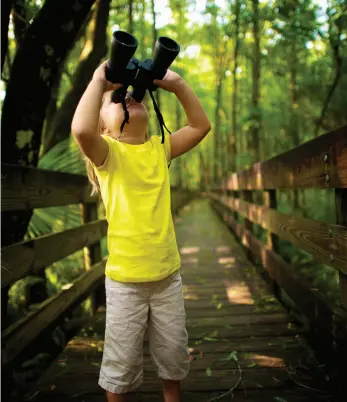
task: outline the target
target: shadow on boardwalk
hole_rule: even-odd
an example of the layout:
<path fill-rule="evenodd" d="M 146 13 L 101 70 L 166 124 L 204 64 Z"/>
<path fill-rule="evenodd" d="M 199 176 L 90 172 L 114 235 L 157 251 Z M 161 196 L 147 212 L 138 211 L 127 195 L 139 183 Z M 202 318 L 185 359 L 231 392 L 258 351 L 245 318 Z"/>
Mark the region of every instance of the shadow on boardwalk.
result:
<path fill-rule="evenodd" d="M 219 220 L 206 200 L 197 199 L 184 208 L 176 219 L 176 231 L 182 259 L 182 268 L 191 356 L 191 370 L 189 375 L 182 383 L 183 402 L 226 401 L 287 402 L 333 400 L 325 391 L 324 373 L 319 370 L 310 349 L 306 347 L 304 330 L 297 325 L 271 293 L 264 282 L 247 259 L 243 250 L 223 223 Z M 89 320 L 80 333 L 74 338 L 32 391 L 31 401 L 51 401 L 100 402 L 105 400 L 105 395 L 97 384 L 103 347 L 103 339 L 105 314 L 101 310 L 96 316 Z M 148 402 L 162 401 L 160 383 L 150 359 L 147 342 L 145 342 L 144 349 L 145 380 L 137 394 L 129 397 L 129 401 Z"/>

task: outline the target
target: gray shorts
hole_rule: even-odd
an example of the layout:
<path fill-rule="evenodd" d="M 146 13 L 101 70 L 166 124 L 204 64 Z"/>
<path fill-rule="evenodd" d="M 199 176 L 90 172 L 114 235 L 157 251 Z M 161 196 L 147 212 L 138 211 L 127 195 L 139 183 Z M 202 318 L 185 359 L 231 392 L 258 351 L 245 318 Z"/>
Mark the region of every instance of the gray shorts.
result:
<path fill-rule="evenodd" d="M 180 272 L 178 271 L 161 281 L 141 283 L 127 283 L 114 281 L 106 277 L 106 319 L 105 342 L 99 380 L 99 385 L 105 390 L 118 394 L 126 393 L 134 390 L 143 382 L 143 342 L 146 329 L 148 328 L 150 353 L 158 372 L 159 377 L 163 379 L 181 380 L 187 376 L 189 368 L 188 335 L 185 326 L 185 314 L 182 282 Z"/>

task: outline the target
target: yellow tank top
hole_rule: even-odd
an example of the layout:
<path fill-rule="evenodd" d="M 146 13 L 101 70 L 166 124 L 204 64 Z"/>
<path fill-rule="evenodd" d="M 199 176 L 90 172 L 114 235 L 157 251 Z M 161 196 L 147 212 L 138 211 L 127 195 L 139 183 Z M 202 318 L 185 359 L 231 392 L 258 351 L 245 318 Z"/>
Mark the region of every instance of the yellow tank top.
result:
<path fill-rule="evenodd" d="M 109 255 L 106 267 L 106 276 L 117 281 L 128 282 L 141 282 L 161 280 L 179 269 L 181 261 L 177 245 L 171 211 L 170 188 L 170 181 L 168 168 L 171 152 L 169 135 L 166 133 L 163 145 L 160 136 L 152 136 L 145 144 L 135 145 L 120 142 L 108 136 L 103 136 L 109 146 L 109 154 L 101 167 L 93 167 L 100 183 L 101 194 L 105 207 L 108 224 L 107 243 Z"/>

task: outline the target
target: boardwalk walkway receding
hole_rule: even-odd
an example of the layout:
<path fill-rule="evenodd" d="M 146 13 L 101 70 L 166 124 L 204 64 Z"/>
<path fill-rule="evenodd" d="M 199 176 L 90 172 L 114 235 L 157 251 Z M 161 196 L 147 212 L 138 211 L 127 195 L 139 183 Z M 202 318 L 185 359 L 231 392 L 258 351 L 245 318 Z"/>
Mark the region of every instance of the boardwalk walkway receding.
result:
<path fill-rule="evenodd" d="M 176 219 L 176 231 L 182 258 L 182 272 L 186 302 L 187 324 L 190 339 L 191 357 L 191 370 L 189 375 L 182 383 L 183 402 L 225 401 L 284 402 L 332 400 L 324 391 L 324 375 L 319 371 L 310 351 L 305 346 L 305 331 L 297 325 L 273 295 L 266 284 L 248 260 L 242 248 L 206 201 L 198 199 L 187 205 Z M 34 397 L 30 401 L 51 401 L 100 402 L 105 400 L 104 392 L 97 383 L 102 354 L 105 313 L 100 311 L 69 344 L 33 390 Z M 137 394 L 131 397 L 130 401 L 161 402 L 160 382 L 156 375 L 145 342 L 144 351 L 145 382 Z M 226 393 L 224 397 L 216 399 Z"/>

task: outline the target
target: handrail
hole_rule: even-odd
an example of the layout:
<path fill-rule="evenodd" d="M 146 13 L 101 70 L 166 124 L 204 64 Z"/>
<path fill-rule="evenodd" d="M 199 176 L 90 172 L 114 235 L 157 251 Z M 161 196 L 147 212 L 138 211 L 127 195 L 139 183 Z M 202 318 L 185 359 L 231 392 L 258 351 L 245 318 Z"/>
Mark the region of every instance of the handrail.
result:
<path fill-rule="evenodd" d="M 104 298 L 104 290 L 100 288 L 104 274 L 105 261 L 101 260 L 100 240 L 106 235 L 107 229 L 106 219 L 98 219 L 97 197 L 90 197 L 90 186 L 85 176 L 55 171 L 51 171 L 12 165 L 2 164 L 2 209 L 8 213 L 29 209 L 74 204 L 81 204 L 81 213 L 82 217 L 81 226 L 13 244 L 2 249 L 2 281 L 1 285 L 3 294 L 18 280 L 29 275 L 37 275 L 43 272 L 47 266 L 66 257 L 71 254 L 84 248 L 85 252 L 85 272 L 70 285 L 70 287 L 43 301 L 36 310 L 11 325 L 2 332 L 2 365 L 13 364 L 25 349 L 40 336 L 41 332 L 57 324 L 61 319 L 65 315 L 92 293 L 92 306 L 94 310 L 99 291 Z M 194 195 L 186 191 L 172 189 L 171 206 L 173 215 Z"/>
<path fill-rule="evenodd" d="M 250 203 L 240 199 L 228 196 L 210 194 L 211 197 L 222 204 L 239 213 L 254 223 L 288 241 L 311 254 L 318 260 L 346 274 L 347 274 L 347 228 L 340 225 L 333 225 L 318 221 L 297 216 L 292 216 L 281 213 L 274 209 Z"/>
<path fill-rule="evenodd" d="M 55 233 L 42 236 L 6 247 L 2 249 L 2 269 L 1 288 L 6 287 L 11 285 L 18 280 L 28 275 L 36 274 L 42 271 L 49 265 L 64 258 L 77 251 L 83 248 L 91 245 L 99 241 L 106 235 L 107 227 L 106 219 L 92 222 L 70 229 Z"/>
<path fill-rule="evenodd" d="M 90 292 L 95 288 L 97 283 L 104 275 L 104 270 L 105 262 L 103 261 L 93 266 L 91 270 L 85 272 L 67 289 L 61 291 L 41 304 L 38 310 L 26 316 L 22 319 L 16 322 L 8 328 L 2 334 L 2 364 L 6 365 L 15 359 L 21 351 L 23 351 L 32 341 L 36 339 L 41 332 L 59 321 L 65 313 L 85 299 Z"/>
<path fill-rule="evenodd" d="M 231 173 L 226 181 L 222 182 L 222 187 L 228 190 L 251 190 L 274 189 L 325 188 L 347 188 L 347 125 L 343 126 L 325 134 L 266 161 L 256 163 L 248 169 L 237 173 Z"/>
<path fill-rule="evenodd" d="M 228 174 L 228 179 L 221 181 L 220 185 L 210 188 L 207 194 L 216 210 L 246 248 L 251 258 L 260 262 L 273 281 L 274 287 L 283 288 L 307 319 L 309 330 L 324 342 L 326 352 L 338 357 L 339 351 L 347 348 L 343 339 L 347 339 L 347 124 L 267 161 L 256 163 L 245 171 Z M 339 271 L 341 308 L 332 304 L 326 296 L 315 290 L 282 258 L 278 247 L 277 236 L 312 254 L 315 260 L 323 262 Z M 294 190 L 308 188 L 335 189 L 336 224 L 330 224 L 298 216 L 287 215 L 276 211 L 277 204 L 276 190 L 281 189 Z M 268 232 L 266 244 L 253 235 L 253 224 L 257 224 Z M 263 190 L 264 206 L 258 205 L 253 202 L 253 190 Z M 238 216 L 243 216 L 244 223 L 239 222 Z"/>
<path fill-rule="evenodd" d="M 53 171 L 7 164 L 2 164 L 2 190 L 1 205 L 2 211 L 17 211 L 37 208 L 57 206 L 84 203 L 93 203 L 97 201 L 97 197 L 90 197 L 91 189 L 86 176 L 56 171 Z"/>

